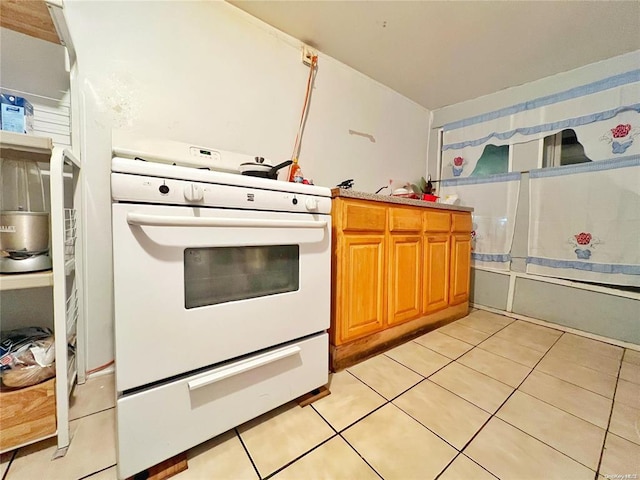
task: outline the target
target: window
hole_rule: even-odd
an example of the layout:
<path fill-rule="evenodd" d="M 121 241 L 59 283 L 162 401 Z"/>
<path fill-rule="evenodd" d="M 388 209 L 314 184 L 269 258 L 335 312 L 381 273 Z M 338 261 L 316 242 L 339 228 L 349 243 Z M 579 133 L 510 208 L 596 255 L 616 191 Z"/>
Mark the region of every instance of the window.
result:
<path fill-rule="evenodd" d="M 567 129 L 556 134 L 545 137 L 544 142 L 543 163 L 543 167 L 552 167 L 591 162 L 591 160 L 585 155 L 584 148 L 578 140 L 574 129 Z"/>
<path fill-rule="evenodd" d="M 489 144 L 484 148 L 483 152 L 470 176 L 477 177 L 492 175 L 508 172 L 509 145 L 496 146 L 496 145 Z"/>

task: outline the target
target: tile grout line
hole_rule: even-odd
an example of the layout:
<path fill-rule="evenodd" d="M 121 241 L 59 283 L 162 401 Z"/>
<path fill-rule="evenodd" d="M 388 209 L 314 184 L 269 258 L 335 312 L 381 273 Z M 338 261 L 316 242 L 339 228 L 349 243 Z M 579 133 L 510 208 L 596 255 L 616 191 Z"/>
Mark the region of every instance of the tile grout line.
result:
<path fill-rule="evenodd" d="M 17 455 L 19 449 L 20 448 L 16 449 L 12 452 L 11 457 L 7 465 L 7 467 L 4 473 L 3 472 L 2 480 L 6 480 L 8 476 L 9 471 L 12 464 Z"/>
<path fill-rule="evenodd" d="M 108 407 L 101 410 L 97 410 L 97 411 L 80 416 L 76 417 L 72 419 L 69 419 L 69 422 L 71 422 L 79 420 L 84 419 L 93 415 L 105 412 L 109 410 L 117 408 L 115 406 L 114 404 L 114 406 Z"/>
<path fill-rule="evenodd" d="M 338 431 L 338 436 L 344 440 L 358 455 L 380 478 L 384 480 L 380 474 L 357 450 L 342 434 L 347 430 L 379 410 L 384 407 L 390 404 L 418 423 L 457 451 L 456 447 L 452 445 L 444 439 L 424 425 L 408 413 L 403 410 L 392 402 L 397 398 L 401 396 L 418 385 L 426 381 L 428 379 L 417 372 L 416 373 L 423 377 L 420 381 L 405 390 L 391 399 L 387 399 L 382 395 L 361 379 L 351 372 L 346 371 L 357 380 L 362 383 L 384 399 L 384 403 L 365 415 Z M 399 362 L 398 363 L 404 367 L 409 368 Z"/>
<path fill-rule="evenodd" d="M 412 416 L 393 403 L 392 402 L 429 378 L 416 371 L 399 361 L 389 356 L 384 352 L 381 353 L 398 364 L 419 375 L 423 378 L 413 385 L 390 399 L 388 399 L 382 395 L 376 390 L 354 374 L 346 369 L 347 373 L 365 385 L 374 392 L 379 395 L 384 399 L 384 403 L 365 415 L 338 431 L 337 429 L 332 426 L 326 418 L 312 405 L 313 410 L 323 419 L 336 434 L 330 437 L 303 454 L 288 463 L 264 478 L 265 480 L 270 478 L 287 468 L 291 465 L 337 436 L 343 439 L 358 456 L 381 478 L 383 478 L 369 463 L 347 440 L 342 434 L 344 432 L 380 409 L 390 403 L 432 433 L 442 440 L 447 444 L 452 446 L 458 453 L 445 467 L 437 476 L 438 479 L 460 455 L 465 457 L 486 471 L 493 475 L 490 471 L 485 468 L 466 455 L 464 451 L 486 425 L 493 417 L 497 417 L 497 413 L 512 396 L 526 380 L 539 364 L 547 355 L 560 339 L 566 332 L 562 332 L 560 336 L 555 341 L 543 354 L 533 367 L 521 364 L 507 357 L 503 357 L 497 354 L 496 355 L 524 366 L 531 369 L 529 372 L 518 385 L 518 386 L 514 388 L 510 395 L 503 401 L 493 414 L 489 413 L 490 415 L 488 419 L 473 437 L 465 444 L 461 450 L 459 450 L 437 434 L 437 433 L 431 431 L 428 427 L 424 425 Z M 493 333 L 476 345 L 468 344 L 473 347 L 468 351 L 454 359 L 451 359 L 445 355 L 430 349 L 430 348 L 414 341 L 416 343 L 424 348 L 426 348 L 430 351 L 443 356 L 449 361 L 444 365 L 430 374 L 429 376 L 433 375 L 444 368 L 457 360 L 475 348 L 480 348 L 479 346 L 487 340 L 514 322 L 511 322 Z M 524 431 L 521 430 L 505 421 L 506 423 L 520 431 L 526 435 L 531 437 L 537 440 L 570 459 L 582 465 L 582 464 L 560 451 Z M 467 402 L 477 407 L 474 403 L 467 400 L 459 396 L 453 392 L 450 392 Z M 580 419 L 580 418 L 553 405 L 549 404 L 551 406 Z M 481 372 L 475 371 L 492 379 L 503 383 L 496 379 Z M 450 335 L 446 335 L 464 343 L 469 343 L 457 338 Z M 242 443 L 253 464 L 251 457 L 246 449 L 243 442 Z M 592 393 L 599 394 L 586 389 L 584 389 Z M 609 423 L 610 423 L 612 411 L 610 413 Z M 619 381 L 619 372 L 621 367 L 619 367 L 618 376 Z M 447 334 L 443 332 L 439 332 L 445 335 Z M 577 385 L 576 386 L 580 388 L 584 388 Z M 536 397 L 533 398 L 542 401 Z M 470 329 L 474 327 L 466 327 Z M 513 388 L 509 384 L 508 387 Z M 257 469 L 254 464 L 254 469 Z M 614 398 L 615 396 L 615 389 L 614 391 Z M 486 331 L 481 333 L 487 333 Z M 552 375 L 550 376 L 557 378 Z M 261 478 L 259 474 L 257 475 Z M 479 330 L 475 330 L 480 332 Z M 505 420 L 499 419 L 503 421 Z"/>
<path fill-rule="evenodd" d="M 432 350 L 425 346 L 420 344 L 419 345 L 446 358 L 449 362 L 430 374 L 428 377 L 426 377 L 418 372 L 403 364 L 399 361 L 391 357 L 387 356 L 385 352 L 382 352 L 381 354 L 394 361 L 400 365 L 419 375 L 423 377 L 420 381 L 405 390 L 392 398 L 388 400 L 382 405 L 373 410 L 363 417 L 341 430 L 339 434 L 346 442 L 347 440 L 340 434 L 354 425 L 383 407 L 384 406 L 390 403 L 396 408 L 415 421 L 430 432 L 448 445 L 452 447 L 457 453 L 454 457 L 436 477 L 436 478 L 443 474 L 455 459 L 461 454 L 463 450 L 469 442 L 460 450 L 455 446 L 441 436 L 437 433 L 432 430 L 417 419 L 394 403 L 392 402 L 420 384 L 428 380 L 428 378 L 452 363 L 455 362 L 470 351 L 477 347 L 477 345 L 470 344 L 464 341 L 448 335 L 450 337 L 467 344 L 471 346 L 471 349 L 459 356 L 455 359 L 451 359 L 448 357 Z M 436 385 L 461 399 L 466 402 L 472 405 L 489 414 L 490 416 L 480 429 L 481 430 L 492 417 L 493 415 L 485 410 L 466 399 L 447 389 L 434 382 L 431 382 Z M 383 396 L 372 387 L 363 380 L 358 377 L 354 374 L 350 372 L 347 373 L 351 374 L 355 378 L 380 395 L 386 400 L 386 397 Z M 487 339 L 491 337 L 508 326 L 514 322 L 510 322 L 510 323 L 502 327 L 494 333 L 489 335 Z M 501 383 L 500 381 L 481 372 L 477 372 L 487 377 L 497 381 Z M 481 465 L 478 465 L 482 468 L 489 473 L 494 476 L 492 473 Z M 351 447 L 362 457 L 353 446 Z M 510 388 L 514 388 L 509 385 L 506 385 Z M 498 409 L 503 405 L 501 404 Z M 470 459 L 472 461 L 477 464 L 476 462 Z M 487 333 L 486 331 L 481 333 Z"/>
<path fill-rule="evenodd" d="M 357 450 L 341 433 L 338 433 L 338 436 L 344 440 L 347 444 L 372 470 L 381 480 L 384 480 L 384 478 Z"/>
<path fill-rule="evenodd" d="M 571 460 L 583 466 L 589 470 L 593 471 L 591 468 L 551 445 L 516 426 L 497 416 L 497 414 L 500 410 L 513 395 L 517 390 L 524 394 L 530 395 L 519 390 L 520 386 L 524 383 L 529 376 L 535 369 L 535 368 L 551 350 L 566 332 L 563 332 L 556 340 L 531 370 L 528 374 L 498 408 L 495 412 L 465 446 L 463 450 L 467 448 L 467 447 L 486 425 L 494 417 L 501 421 L 518 430 L 524 434 L 536 440 Z M 563 412 L 578 418 L 580 418 L 558 407 L 531 396 Z M 597 479 L 598 470 L 594 471 L 596 477 Z M 602 428 L 589 422 L 586 422 L 597 427 Z M 587 420 L 581 419 L 581 420 L 585 421 Z M 605 433 L 609 430 L 607 429 Z M 599 469 L 599 464 L 597 468 Z"/>
<path fill-rule="evenodd" d="M 79 478 L 78 480 L 84 480 L 89 479 L 93 476 L 97 474 L 107 470 L 113 467 L 117 467 L 117 463 L 114 464 L 103 468 L 102 468 L 89 474 Z"/>
<path fill-rule="evenodd" d="M 448 441 L 435 432 L 415 418 L 410 414 L 395 404 L 393 405 L 414 420 L 454 449 L 457 453 L 450 462 L 448 462 L 445 466 L 435 478 L 437 480 L 451 465 L 460 455 L 462 455 L 486 471 L 491 475 L 497 478 L 494 474 L 484 467 L 463 453 L 463 451 L 466 447 L 477 435 L 484 427 L 494 415 L 480 407 L 474 403 L 462 397 L 456 393 L 451 391 L 440 385 L 435 382 L 430 381 L 439 387 L 454 395 L 464 401 L 489 414 L 488 418 L 483 424 L 480 428 L 464 446 L 460 449 L 453 445 Z M 452 360 L 445 365 L 439 369 L 435 371 L 427 377 L 424 377 L 423 381 L 417 383 L 414 387 L 418 385 L 424 381 L 428 381 L 429 377 L 433 376 L 441 370 L 455 362 L 463 356 L 470 352 L 480 344 L 487 340 L 513 323 L 513 322 L 508 323 L 510 324 L 505 325 L 491 334 L 485 339 L 480 342 L 476 345 L 471 344 L 455 337 L 448 335 L 449 337 L 467 344 L 471 345 L 472 348 L 460 355 L 455 359 Z M 500 381 L 481 372 L 475 371 L 487 377 L 497 381 L 501 383 Z M 497 408 L 499 409 L 508 399 L 515 391 L 515 388 L 506 400 Z M 407 392 L 403 392 L 403 393 L 397 396 L 392 400 L 394 400 Z M 509 385 L 507 385 L 510 388 L 514 388 Z M 441 333 L 446 335 L 446 333 L 442 332 Z M 481 333 L 487 333 L 486 331 Z"/>
<path fill-rule="evenodd" d="M 393 405 L 428 430 L 449 445 L 459 452 L 440 473 L 438 476 L 442 475 L 458 456 L 462 454 L 463 455 L 468 458 L 472 461 L 477 464 L 474 460 L 466 455 L 464 451 L 468 446 L 479 434 L 485 427 L 491 419 L 495 417 L 511 426 L 512 427 L 520 431 L 524 434 L 536 440 L 571 460 L 591 470 L 590 468 L 580 462 L 576 460 L 552 446 L 528 433 L 509 423 L 496 416 L 498 412 L 514 394 L 516 391 L 520 391 L 519 389 L 522 385 L 535 369 L 538 365 L 547 355 L 560 339 L 566 332 L 562 332 L 555 340 L 551 346 L 547 348 L 538 361 L 531 367 L 527 365 L 523 365 L 530 369 L 528 373 L 520 382 L 515 388 L 510 385 L 505 384 L 499 380 L 492 377 L 476 370 L 470 367 L 466 367 L 471 369 L 480 374 L 504 384 L 513 389 L 512 391 L 493 413 L 487 412 L 490 416 L 487 420 L 480 428 L 463 447 L 459 450 L 454 446 L 424 425 L 408 413 L 401 409 L 401 408 L 394 404 Z M 514 323 L 515 322 L 510 322 L 510 323 L 501 328 L 488 336 L 488 337 L 477 344 L 472 346 L 472 348 L 463 354 L 457 357 L 457 359 L 452 360 L 442 367 L 427 377 L 423 376 L 423 380 L 422 380 L 398 395 L 389 400 L 384 404 L 368 414 L 355 422 L 348 427 L 342 430 L 343 431 L 349 428 L 379 409 L 387 403 L 392 403 L 396 399 L 405 393 L 418 385 L 436 373 L 452 363 L 457 361 L 458 359 L 467 354 L 475 348 L 479 348 L 479 346 L 487 340 L 494 336 L 498 333 Z M 483 410 L 484 410 L 468 400 L 461 397 L 455 393 L 437 384 L 442 388 L 457 396 L 463 400 Z M 408 369 L 418 374 L 420 373 L 407 366 L 383 353 L 387 357 Z M 565 411 L 553 405 L 549 404 L 553 407 L 563 412 L 573 416 L 577 418 L 580 418 Z M 377 391 L 367 384 L 362 380 L 353 374 L 351 374 L 355 377 L 370 388 L 378 393 Z M 450 335 L 446 335 L 456 340 L 460 341 L 464 343 L 469 343 L 457 338 Z M 482 468 L 488 472 L 493 475 L 494 474 L 482 466 L 483 465 L 478 464 Z M 506 357 L 501 357 L 516 363 L 522 365 L 515 361 L 511 359 Z M 439 332 L 445 335 L 447 334 L 443 332 Z M 426 348 L 426 346 L 418 344 Z M 472 328 L 471 326 L 466 328 Z M 487 333 L 486 331 L 481 333 Z M 533 397 L 538 400 L 537 397 Z M 578 386 L 580 388 L 584 388 L 579 386 Z M 429 349 L 430 351 L 434 350 Z M 598 393 L 594 392 L 590 392 L 593 393 Z M 584 389 L 588 391 L 590 390 Z M 586 420 L 580 419 L 584 421 Z"/>
<path fill-rule="evenodd" d="M 259 476 L 263 480 L 267 480 L 279 473 L 298 461 L 311 453 L 323 445 L 329 442 L 330 440 L 339 436 L 336 432 L 334 434 L 300 455 L 278 468 L 274 471 L 264 477 Z"/>
<path fill-rule="evenodd" d="M 438 480 L 447 470 L 455 461 L 457 459 L 462 456 L 470 461 L 479 467 L 493 477 L 499 480 L 499 478 L 482 465 L 477 462 L 466 455 L 461 451 L 457 451 L 457 454 L 433 480 Z"/>
<path fill-rule="evenodd" d="M 609 413 L 609 417 L 605 431 L 605 436 L 601 450 L 597 468 L 596 473 L 596 479 L 599 474 L 604 454 L 605 447 L 610 431 L 611 421 L 615 404 L 615 396 L 620 379 L 620 374 L 624 360 L 625 352 L 623 349 L 623 355 L 621 358 L 620 364 L 618 369 L 618 373 L 614 389 L 610 412 Z"/>
<path fill-rule="evenodd" d="M 428 377 L 410 367 L 410 366 L 404 364 L 398 360 L 385 354 L 382 354 L 386 357 L 402 366 L 415 373 L 423 377 L 423 380 L 428 378 Z M 450 364 L 455 361 L 445 357 L 449 361 L 444 365 L 435 370 L 428 375 L 430 376 L 438 372 Z M 401 395 L 412 388 L 413 386 L 400 394 Z M 421 380 L 414 385 L 415 386 L 422 382 Z M 397 398 L 398 395 L 393 399 Z M 424 348 L 428 348 L 423 346 L 422 346 Z"/>
<path fill-rule="evenodd" d="M 329 437 L 290 461 L 286 463 L 268 475 L 264 477 L 259 476 L 262 480 L 266 480 L 271 478 L 295 463 L 303 458 L 332 439 L 339 436 L 337 431 L 323 415 L 311 404 L 309 405 L 316 414 L 333 430 L 333 434 Z M 254 465 L 254 468 L 258 469 Z"/>
<path fill-rule="evenodd" d="M 532 397 L 539 401 L 557 409 L 569 415 L 585 422 L 591 425 L 606 431 L 606 428 L 596 424 L 577 415 L 551 403 L 543 399 L 541 399 L 532 394 L 527 392 L 522 391 L 520 392 L 524 394 Z M 597 395 L 608 400 L 613 400 L 579 386 L 574 385 L 569 382 L 565 381 L 545 372 L 537 371 L 539 373 L 568 384 L 574 387 L 579 388 L 589 393 Z"/>
<path fill-rule="evenodd" d="M 249 451 L 242 438 L 238 429 L 238 427 L 234 427 L 233 429 L 239 440 L 246 454 L 250 461 L 253 468 L 259 479 L 263 478 L 260 473 Z"/>
<path fill-rule="evenodd" d="M 350 375 L 370 389 L 382 398 L 384 399 L 384 403 L 383 403 L 365 415 L 356 420 L 345 427 L 337 431 L 339 435 L 359 422 L 363 420 L 382 408 L 391 402 L 391 401 L 378 392 L 365 382 L 352 373 L 347 371 Z M 425 380 L 424 376 L 423 379 L 405 391 L 405 392 L 409 390 L 420 383 Z"/>
<path fill-rule="evenodd" d="M 478 430 L 467 442 L 460 451 L 462 454 L 471 443 L 494 417 L 500 419 L 498 420 L 505 421 L 496 416 L 496 413 L 503 407 L 514 394 L 526 380 L 534 370 L 536 366 L 540 363 L 546 354 L 546 352 L 536 364 L 519 384 L 513 390 L 507 397 L 490 416 L 484 424 Z M 547 352 L 555 345 L 562 335 L 562 333 L 556 340 L 552 346 L 547 350 Z M 546 445 L 547 444 L 534 437 L 525 432 L 522 432 L 527 435 L 537 440 Z M 512 425 L 507 422 L 504 422 L 510 425 Z"/>
<path fill-rule="evenodd" d="M 598 392 L 584 386 L 576 384 L 569 380 L 564 379 L 557 376 L 552 373 L 541 370 L 539 371 L 546 374 L 575 386 L 579 387 L 583 389 L 601 396 L 605 398 L 610 398 Z M 591 368 L 573 361 L 560 359 L 567 363 L 590 370 L 592 372 L 594 372 L 599 375 L 603 375 L 615 378 L 617 383 L 618 377 L 614 375 L 608 374 Z M 546 356 L 548 352 L 543 356 Z"/>
<path fill-rule="evenodd" d="M 529 365 L 525 364 L 496 352 L 495 351 L 487 350 L 486 348 L 482 348 L 481 346 L 486 340 L 476 346 L 476 348 L 479 348 L 484 351 L 506 359 L 512 361 L 528 368 L 533 368 Z M 517 344 L 518 347 L 525 348 L 532 351 L 533 352 L 538 353 L 542 353 L 542 356 L 545 356 L 547 354 L 535 350 L 530 348 L 523 345 Z M 497 339 L 501 340 L 500 338 Z"/>

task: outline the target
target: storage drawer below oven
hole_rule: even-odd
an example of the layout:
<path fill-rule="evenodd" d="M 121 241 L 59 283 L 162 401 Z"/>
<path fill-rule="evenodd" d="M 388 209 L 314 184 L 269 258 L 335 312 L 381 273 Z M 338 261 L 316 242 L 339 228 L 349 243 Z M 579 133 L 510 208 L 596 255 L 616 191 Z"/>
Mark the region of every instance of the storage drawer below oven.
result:
<path fill-rule="evenodd" d="M 265 352 L 154 388 L 118 398 L 117 406 L 118 462 L 118 478 L 127 478 L 147 468 L 186 450 L 327 383 L 328 379 L 328 337 L 326 332 L 315 336 L 274 348 Z"/>

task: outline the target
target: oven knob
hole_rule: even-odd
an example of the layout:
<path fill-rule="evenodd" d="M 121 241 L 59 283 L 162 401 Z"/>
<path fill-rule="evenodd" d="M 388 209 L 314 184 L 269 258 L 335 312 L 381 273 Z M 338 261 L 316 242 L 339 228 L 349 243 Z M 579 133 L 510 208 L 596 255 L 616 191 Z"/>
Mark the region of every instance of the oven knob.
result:
<path fill-rule="evenodd" d="M 159 187 L 159 192 L 164 195 L 168 194 L 170 190 L 168 186 L 165 184 L 164 184 Z"/>
<path fill-rule="evenodd" d="M 204 194 L 202 187 L 199 185 L 191 183 L 184 186 L 184 196 L 187 201 L 192 202 L 197 202 L 203 200 Z"/>
<path fill-rule="evenodd" d="M 310 211 L 314 211 L 318 210 L 318 200 L 313 198 L 308 198 L 305 203 L 306 209 Z"/>

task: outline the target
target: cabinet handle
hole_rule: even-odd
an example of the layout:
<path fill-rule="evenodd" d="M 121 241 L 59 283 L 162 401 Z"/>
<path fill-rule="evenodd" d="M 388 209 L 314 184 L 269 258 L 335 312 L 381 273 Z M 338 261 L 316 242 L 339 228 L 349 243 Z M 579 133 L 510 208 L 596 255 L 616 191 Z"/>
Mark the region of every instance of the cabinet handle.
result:
<path fill-rule="evenodd" d="M 262 355 L 258 357 L 238 362 L 232 365 L 221 367 L 207 375 L 197 379 L 188 382 L 188 389 L 192 391 L 217 382 L 230 377 L 238 375 L 274 362 L 297 354 L 302 351 L 299 346 L 290 346 L 277 351 Z"/>

